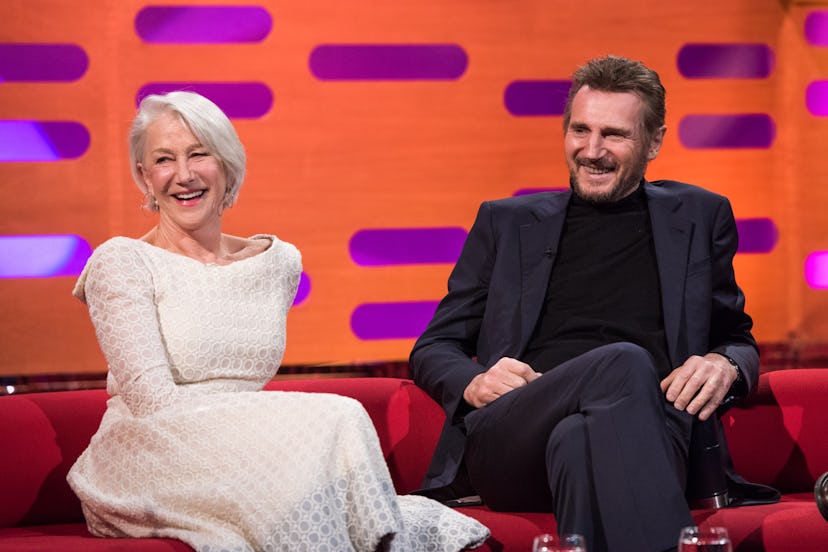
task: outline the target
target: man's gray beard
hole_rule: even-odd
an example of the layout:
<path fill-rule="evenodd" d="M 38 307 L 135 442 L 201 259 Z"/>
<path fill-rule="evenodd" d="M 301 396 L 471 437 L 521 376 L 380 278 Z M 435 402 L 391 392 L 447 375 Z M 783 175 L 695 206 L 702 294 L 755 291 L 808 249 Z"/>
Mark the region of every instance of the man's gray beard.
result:
<path fill-rule="evenodd" d="M 616 187 L 604 193 L 588 196 L 582 193 L 575 173 L 570 170 L 570 187 L 572 191 L 577 197 L 586 202 L 597 205 L 602 205 L 617 202 L 626 197 L 636 190 L 644 178 L 644 174 L 647 166 L 647 162 L 643 161 L 639 171 L 634 171 L 630 178 L 624 180 Z"/>
<path fill-rule="evenodd" d="M 607 192 L 595 195 L 595 194 L 587 196 L 580 192 L 580 188 L 577 182 L 577 177 L 570 175 L 570 186 L 573 192 L 577 197 L 586 202 L 597 205 L 603 205 L 617 202 L 631 194 L 639 185 L 643 177 L 634 180 L 634 184 L 629 184 L 629 181 L 634 179 L 624 180 L 621 185 Z"/>

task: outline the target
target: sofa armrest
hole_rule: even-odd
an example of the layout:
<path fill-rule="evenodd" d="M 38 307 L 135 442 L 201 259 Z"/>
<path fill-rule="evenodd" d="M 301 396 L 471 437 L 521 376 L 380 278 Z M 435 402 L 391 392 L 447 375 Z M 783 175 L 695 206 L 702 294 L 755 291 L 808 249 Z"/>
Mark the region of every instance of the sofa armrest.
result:
<path fill-rule="evenodd" d="M 375 426 L 388 467 L 398 493 L 407 493 L 420 487 L 435 447 L 444 419 L 444 413 L 436 403 L 410 380 L 394 378 L 325 378 L 308 380 L 276 380 L 268 384 L 265 389 L 270 390 L 299 391 L 337 394 L 350 397 L 360 401 L 366 410 Z"/>
<path fill-rule="evenodd" d="M 784 492 L 812 492 L 816 478 L 828 469 L 828 409 L 825 405 L 828 397 L 828 369 L 792 369 L 766 373 L 761 376 L 756 393 L 750 397 L 745 405 L 732 408 L 723 418 L 724 429 L 736 470 L 748 480 L 773 486 Z"/>
<path fill-rule="evenodd" d="M 106 405 L 107 395 L 105 389 L 14 395 L 0 398 L 0 432 L 5 446 L 0 456 L 0 472 L 2 479 L 2 498 L 0 502 L 0 528 L 7 527 L 83 521 L 80 504 L 65 479 L 69 469 L 88 444 L 91 437 L 98 427 Z"/>

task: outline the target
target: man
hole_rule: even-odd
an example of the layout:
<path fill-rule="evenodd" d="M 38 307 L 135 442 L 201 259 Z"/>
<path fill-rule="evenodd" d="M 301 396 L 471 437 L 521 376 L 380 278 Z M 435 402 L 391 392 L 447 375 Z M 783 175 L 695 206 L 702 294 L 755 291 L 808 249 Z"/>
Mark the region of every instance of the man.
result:
<path fill-rule="evenodd" d="M 559 531 L 584 534 L 589 550 L 663 550 L 675 547 L 681 527 L 694 524 L 684 494 L 688 454 L 694 418 L 707 420 L 723 402 L 745 396 L 758 380 L 758 351 L 731 262 L 738 246 L 735 221 L 727 198 L 675 181 L 645 182 L 647 164 L 658 155 L 665 133 L 665 92 L 657 74 L 640 63 L 613 56 L 591 60 L 574 74 L 563 122 L 571 191 L 543 193 L 483 203 L 449 280 L 448 293 L 411 353 L 410 364 L 416 382 L 442 405 L 448 417 L 425 482 L 426 494 L 443 499 L 477 493 L 492 510 L 555 512 Z"/>

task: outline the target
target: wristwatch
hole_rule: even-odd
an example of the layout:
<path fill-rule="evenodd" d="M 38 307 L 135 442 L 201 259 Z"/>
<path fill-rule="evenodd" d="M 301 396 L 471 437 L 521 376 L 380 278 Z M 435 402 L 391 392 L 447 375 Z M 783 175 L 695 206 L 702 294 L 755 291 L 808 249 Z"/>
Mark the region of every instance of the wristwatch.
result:
<path fill-rule="evenodd" d="M 730 356 L 719 353 L 722 356 L 733 366 L 736 372 L 737 376 L 734 384 L 742 382 L 743 377 L 741 371 L 736 361 L 732 358 Z"/>

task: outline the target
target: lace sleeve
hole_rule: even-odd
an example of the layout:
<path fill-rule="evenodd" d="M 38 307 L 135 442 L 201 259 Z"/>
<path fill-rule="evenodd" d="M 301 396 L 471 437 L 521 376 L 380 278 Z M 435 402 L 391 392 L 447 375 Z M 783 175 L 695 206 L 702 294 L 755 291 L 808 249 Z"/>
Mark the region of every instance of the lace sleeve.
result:
<path fill-rule="evenodd" d="M 115 380 L 117 391 L 135 416 L 143 417 L 175 402 L 183 390 L 178 387 L 172 378 L 169 361 L 159 326 L 154 300 L 152 274 L 130 243 L 116 238 L 100 246 L 90 260 L 75 289 L 75 295 L 87 303 L 99 344 L 107 361 L 111 377 Z"/>

